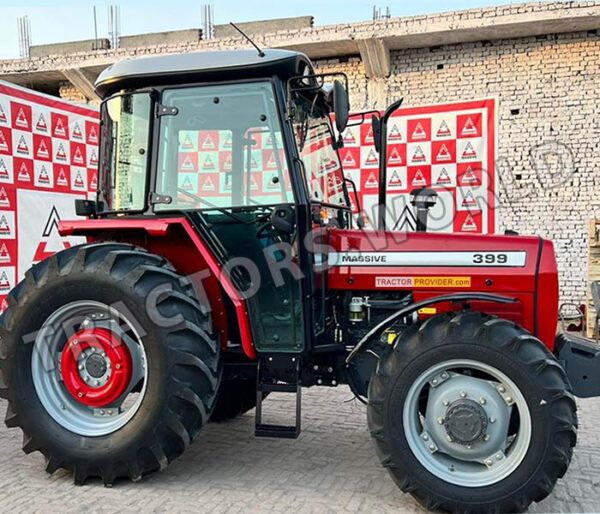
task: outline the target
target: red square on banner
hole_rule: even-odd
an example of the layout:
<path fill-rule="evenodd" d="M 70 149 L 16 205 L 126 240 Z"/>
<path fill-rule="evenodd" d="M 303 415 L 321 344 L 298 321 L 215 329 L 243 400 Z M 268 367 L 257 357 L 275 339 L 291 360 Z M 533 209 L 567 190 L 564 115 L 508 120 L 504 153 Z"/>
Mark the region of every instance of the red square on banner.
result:
<path fill-rule="evenodd" d="M 219 171 L 224 172 L 232 172 L 232 151 L 219 151 Z"/>
<path fill-rule="evenodd" d="M 16 266 L 18 257 L 17 252 L 17 246 L 18 244 L 16 239 L 2 239 L 0 242 L 0 266 Z"/>
<path fill-rule="evenodd" d="M 98 171 L 95 169 L 88 169 L 87 172 L 88 187 L 88 191 L 94 192 L 97 191 L 98 183 Z"/>
<path fill-rule="evenodd" d="M 407 176 L 408 188 L 409 190 L 416 189 L 424 187 L 431 187 L 431 166 L 424 165 L 422 166 L 414 166 L 408 167 L 408 178 Z"/>
<path fill-rule="evenodd" d="M 374 145 L 374 137 L 372 124 L 369 122 L 364 122 L 360 127 L 360 132 L 361 146 L 370 146 Z"/>
<path fill-rule="evenodd" d="M 85 124 L 86 136 L 86 143 L 88 144 L 97 145 L 99 142 L 99 127 L 98 123 L 86 120 Z"/>
<path fill-rule="evenodd" d="M 479 186 L 483 183 L 482 179 L 483 175 L 482 162 L 474 162 L 470 163 L 461 163 L 457 164 L 457 182 L 459 186 Z"/>
<path fill-rule="evenodd" d="M 388 144 L 387 147 L 387 162 L 388 166 L 406 166 L 407 160 L 406 156 L 407 152 L 406 144 Z"/>
<path fill-rule="evenodd" d="M 250 173 L 250 180 L 249 189 L 251 195 L 260 195 L 264 192 L 263 185 L 263 173 L 260 171 Z M 247 189 L 248 184 L 244 185 Z"/>
<path fill-rule="evenodd" d="M 283 151 L 278 149 L 277 151 L 268 149 L 266 150 L 262 150 L 262 165 L 264 170 L 272 171 L 276 171 L 285 167 Z M 220 152 L 222 153 L 229 154 L 231 160 L 231 152 Z M 226 171 L 231 171 L 231 166 L 230 169 Z M 220 157 L 220 163 L 221 161 L 221 155 Z"/>
<path fill-rule="evenodd" d="M 52 112 L 51 115 L 51 136 L 62 139 L 69 139 L 69 123 L 68 116 L 63 114 Z"/>
<path fill-rule="evenodd" d="M 178 154 L 178 171 L 187 173 L 196 172 L 198 171 L 198 153 L 194 152 L 184 152 Z"/>
<path fill-rule="evenodd" d="M 15 177 L 15 183 L 21 186 L 27 184 L 32 184 L 33 172 L 33 161 L 29 159 L 26 159 L 15 157 L 13 161 L 13 165 Z"/>
<path fill-rule="evenodd" d="M 340 155 L 342 167 L 344 169 L 356 169 L 360 167 L 360 147 L 345 147 L 340 150 Z"/>
<path fill-rule="evenodd" d="M 70 189 L 70 166 L 61 164 L 53 164 L 53 171 L 55 186 L 58 189 L 62 191 Z"/>
<path fill-rule="evenodd" d="M 14 186 L 9 184 L 0 184 L 0 210 L 16 210 L 16 190 Z"/>
<path fill-rule="evenodd" d="M 408 142 L 412 142 L 431 141 L 431 118 L 422 118 L 420 119 L 411 119 L 407 121 L 407 126 Z"/>
<path fill-rule="evenodd" d="M 52 159 L 52 141 L 50 137 L 36 134 L 33 134 L 33 153 L 34 159 L 38 160 L 51 161 Z"/>
<path fill-rule="evenodd" d="M 198 140 L 198 151 L 217 151 L 219 148 L 219 131 L 199 131 Z"/>
<path fill-rule="evenodd" d="M 364 193 L 368 193 L 375 194 L 378 190 L 378 170 L 368 169 L 362 169 L 361 172 L 361 178 L 360 191 Z"/>
<path fill-rule="evenodd" d="M 32 108 L 28 105 L 21 104 L 16 102 L 11 102 L 11 109 L 12 127 L 17 129 L 32 132 Z"/>
<path fill-rule="evenodd" d="M 454 219 L 454 232 L 471 233 L 482 233 L 482 228 L 483 216 L 481 211 L 456 211 Z"/>
<path fill-rule="evenodd" d="M 433 141 L 431 153 L 432 157 L 432 164 L 446 164 L 456 162 L 456 140 L 449 140 L 443 141 Z"/>
<path fill-rule="evenodd" d="M 198 175 L 199 179 L 198 190 L 200 195 L 213 196 L 219 196 L 219 188 L 220 184 L 219 173 L 204 173 Z"/>
<path fill-rule="evenodd" d="M 72 142 L 70 144 L 70 148 L 71 164 L 75 166 L 87 166 L 86 145 L 82 143 Z"/>
<path fill-rule="evenodd" d="M 12 138 L 11 129 L 4 127 L 0 127 L 0 154 L 11 155 L 12 153 Z"/>
<path fill-rule="evenodd" d="M 482 113 L 473 113 L 471 114 L 457 115 L 457 138 L 482 137 Z"/>

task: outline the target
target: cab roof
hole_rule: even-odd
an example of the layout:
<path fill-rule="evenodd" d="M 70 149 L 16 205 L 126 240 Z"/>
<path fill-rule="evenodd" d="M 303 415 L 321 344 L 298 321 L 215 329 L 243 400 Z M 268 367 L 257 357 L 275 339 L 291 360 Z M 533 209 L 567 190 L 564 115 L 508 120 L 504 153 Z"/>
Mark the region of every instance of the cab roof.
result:
<path fill-rule="evenodd" d="M 261 58 L 256 50 L 238 50 L 198 52 L 148 57 L 120 61 L 105 69 L 99 76 L 95 84 L 96 90 L 101 97 L 105 97 L 119 90 L 187 83 L 267 78 L 277 75 L 283 80 L 306 73 L 313 73 L 313 69 L 308 57 L 301 53 L 292 51 L 267 48 Z"/>

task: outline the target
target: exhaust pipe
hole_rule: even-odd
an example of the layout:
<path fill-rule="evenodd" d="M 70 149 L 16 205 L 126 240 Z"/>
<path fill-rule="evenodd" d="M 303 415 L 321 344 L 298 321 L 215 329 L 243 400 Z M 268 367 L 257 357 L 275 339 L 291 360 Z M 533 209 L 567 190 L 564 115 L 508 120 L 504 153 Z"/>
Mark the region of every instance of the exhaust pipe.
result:
<path fill-rule="evenodd" d="M 416 231 L 423 232 L 427 232 L 428 213 L 430 208 L 436 205 L 438 197 L 438 194 L 433 189 L 427 188 L 421 188 L 411 191 L 411 203 L 416 209 Z"/>

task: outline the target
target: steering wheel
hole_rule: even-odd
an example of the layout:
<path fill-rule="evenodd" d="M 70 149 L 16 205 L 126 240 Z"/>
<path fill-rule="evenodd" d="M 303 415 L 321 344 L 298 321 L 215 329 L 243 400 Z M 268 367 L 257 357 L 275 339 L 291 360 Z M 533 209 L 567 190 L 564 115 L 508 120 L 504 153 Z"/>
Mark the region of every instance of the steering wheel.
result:
<path fill-rule="evenodd" d="M 265 221 L 258 229 L 256 233 L 256 237 L 259 238 L 265 237 L 264 234 L 270 227 L 276 235 L 292 234 L 295 229 L 295 220 L 294 211 L 292 207 L 288 205 L 282 205 L 284 206 L 279 206 L 273 209 L 268 216 L 268 221 Z"/>

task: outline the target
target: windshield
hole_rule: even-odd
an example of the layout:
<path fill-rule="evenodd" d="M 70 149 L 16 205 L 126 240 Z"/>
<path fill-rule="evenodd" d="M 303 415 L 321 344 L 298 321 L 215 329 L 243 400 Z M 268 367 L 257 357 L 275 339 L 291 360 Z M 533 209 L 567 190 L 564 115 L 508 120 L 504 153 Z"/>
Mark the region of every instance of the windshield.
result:
<path fill-rule="evenodd" d="M 329 117 L 318 103 L 319 96 L 315 94 L 313 99 L 298 93 L 293 93 L 294 115 L 294 130 L 299 154 L 303 164 L 310 199 L 315 202 L 347 206 L 343 173 L 337 152 L 333 146 L 334 138 Z"/>
<path fill-rule="evenodd" d="M 102 179 L 100 191 L 101 199 L 106 203 L 105 210 L 112 211 L 132 211 L 143 210 L 147 193 L 148 147 L 149 143 L 151 99 L 147 92 L 113 97 L 103 103 L 101 111 L 102 121 Z"/>
<path fill-rule="evenodd" d="M 156 204 L 156 210 L 228 208 L 293 203 L 293 196 L 276 107 L 273 88 L 270 82 L 193 87 L 165 90 L 162 97 L 162 106 L 169 107 L 174 114 L 161 117 L 160 138 L 156 192 L 172 199 L 170 204 Z"/>

